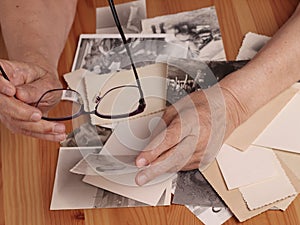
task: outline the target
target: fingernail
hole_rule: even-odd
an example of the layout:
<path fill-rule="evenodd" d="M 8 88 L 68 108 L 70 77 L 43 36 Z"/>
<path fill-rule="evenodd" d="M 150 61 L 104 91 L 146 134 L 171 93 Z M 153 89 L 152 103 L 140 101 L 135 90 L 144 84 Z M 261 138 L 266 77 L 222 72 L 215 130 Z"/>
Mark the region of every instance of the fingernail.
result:
<path fill-rule="evenodd" d="M 142 167 L 147 165 L 147 160 L 145 158 L 141 158 L 137 160 L 137 167 Z"/>
<path fill-rule="evenodd" d="M 143 184 L 147 183 L 148 179 L 146 175 L 142 174 L 143 175 L 139 175 L 137 178 L 137 184 L 140 185 L 145 185 Z"/>
<path fill-rule="evenodd" d="M 57 133 L 61 133 L 65 132 L 65 126 L 62 124 L 56 124 L 54 127 L 53 132 Z"/>
<path fill-rule="evenodd" d="M 33 113 L 30 119 L 31 121 L 36 122 L 40 120 L 41 119 L 41 115 L 39 113 L 35 112 L 36 113 Z"/>

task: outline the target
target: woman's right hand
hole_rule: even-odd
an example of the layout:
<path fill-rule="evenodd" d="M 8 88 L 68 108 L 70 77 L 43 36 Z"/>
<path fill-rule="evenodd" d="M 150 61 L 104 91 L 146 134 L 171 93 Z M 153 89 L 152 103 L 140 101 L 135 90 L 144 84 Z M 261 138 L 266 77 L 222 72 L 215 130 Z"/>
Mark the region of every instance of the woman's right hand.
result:
<path fill-rule="evenodd" d="M 26 63 L 3 60 L 0 60 L 0 63 L 7 75 L 10 81 L 8 81 L 2 76 L 0 76 L 0 121 L 10 130 L 14 133 L 18 133 L 34 137 L 51 141 L 61 141 L 65 139 L 65 128 L 64 124 L 42 120 L 42 116 L 43 112 L 37 108 L 33 106 L 36 103 L 43 93 L 51 89 L 60 88 L 61 84 L 56 73 L 48 71 L 36 65 Z"/>

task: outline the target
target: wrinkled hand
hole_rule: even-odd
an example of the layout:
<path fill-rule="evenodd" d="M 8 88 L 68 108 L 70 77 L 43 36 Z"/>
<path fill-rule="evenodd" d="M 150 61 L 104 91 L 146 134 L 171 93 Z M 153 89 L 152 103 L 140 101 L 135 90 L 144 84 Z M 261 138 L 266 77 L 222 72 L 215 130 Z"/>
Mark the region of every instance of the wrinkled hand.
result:
<path fill-rule="evenodd" d="M 0 60 L 0 62 L 10 81 L 5 80 L 1 75 L 0 78 L 0 119 L 3 124 L 14 133 L 18 133 L 52 141 L 60 141 L 65 139 L 65 126 L 60 123 L 46 121 L 41 119 L 43 112 L 35 107 L 34 105 L 42 95 L 45 92 L 50 89 L 62 87 L 56 75 L 36 65 L 10 61 Z"/>
<path fill-rule="evenodd" d="M 217 88 L 211 88 L 207 92 L 199 91 L 191 94 L 183 98 L 171 106 L 167 108 L 162 118 L 164 125 L 164 129 L 161 129 L 162 123 L 156 128 L 162 130 L 152 140 L 140 155 L 136 158 L 136 165 L 140 167 L 148 166 L 137 174 L 136 181 L 137 185 L 142 185 L 162 174 L 170 172 L 176 172 L 182 170 L 190 170 L 208 165 L 216 155 L 223 142 L 226 128 L 225 109 L 224 99 L 221 91 Z"/>

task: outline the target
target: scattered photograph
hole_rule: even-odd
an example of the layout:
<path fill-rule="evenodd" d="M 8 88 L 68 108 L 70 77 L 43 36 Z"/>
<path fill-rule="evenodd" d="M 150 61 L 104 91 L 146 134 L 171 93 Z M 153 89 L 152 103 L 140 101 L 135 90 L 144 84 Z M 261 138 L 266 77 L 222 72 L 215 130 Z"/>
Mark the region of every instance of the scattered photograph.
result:
<path fill-rule="evenodd" d="M 115 7 L 124 33 L 141 33 L 142 30 L 141 25 L 141 20 L 146 18 L 146 4 L 145 0 L 138 0 L 120 4 L 116 4 Z M 109 6 L 107 7 L 101 7 L 96 9 L 96 33 L 101 34 L 118 34 L 118 30 L 115 25 L 115 21 L 114 20 Z"/>
<path fill-rule="evenodd" d="M 92 185 L 86 183 L 82 181 L 83 175 L 76 174 L 69 172 L 71 168 L 86 155 L 99 152 L 102 148 L 95 147 L 75 148 L 70 147 L 66 148 L 60 148 L 54 184 L 52 197 L 50 209 L 53 210 L 80 209 L 104 208 L 148 206 L 147 204 L 125 197 Z M 165 205 L 166 199 L 169 199 L 166 190 L 162 195 L 157 205 Z"/>
<path fill-rule="evenodd" d="M 211 207 L 226 207 L 222 200 L 211 186 L 203 176 L 198 169 L 190 171 L 182 171 L 178 172 L 176 188 L 175 191 L 173 201 L 172 203 L 177 204 L 194 206 Z"/>
<path fill-rule="evenodd" d="M 217 225 L 221 225 L 226 222 L 226 221 L 232 217 L 232 213 L 231 212 L 228 208 L 224 207 L 208 207 L 196 206 L 192 206 L 186 205 L 187 208 L 201 221 L 205 224 L 208 225 L 212 225 L 210 224 Z"/>
<path fill-rule="evenodd" d="M 87 155 L 74 166 L 70 171 L 74 173 L 85 175 L 95 175 L 99 174 L 99 175 L 103 174 L 108 175 L 127 174 L 131 173 L 136 172 L 140 169 L 136 167 L 135 162 L 136 156 L 128 155 L 107 155 L 95 153 L 92 153 Z"/>
<path fill-rule="evenodd" d="M 117 194 L 100 188 L 97 188 L 97 195 L 96 193 L 94 204 L 94 208 L 112 208 L 131 207 L 148 206 L 150 206 L 146 204 Z M 157 205 L 157 206 L 161 205 L 165 205 L 166 191 L 165 191 L 159 201 Z"/>
<path fill-rule="evenodd" d="M 98 74 L 105 74 L 121 70 L 122 69 L 130 69 L 131 65 L 130 58 L 119 34 L 102 34 L 104 35 L 94 34 L 90 35 L 82 34 L 79 41 L 75 57 L 73 64 L 72 71 L 82 68 Z M 168 57 L 175 57 L 186 58 L 187 48 L 171 43 L 167 42 L 169 35 L 163 34 L 151 34 L 147 35 L 135 34 L 128 34 L 126 37 L 131 55 L 136 67 L 144 66 L 153 63 L 166 61 Z"/>
<path fill-rule="evenodd" d="M 142 20 L 142 27 L 143 33 L 149 33 L 160 34 L 162 33 L 173 34 L 175 38 L 173 41 L 176 42 L 187 43 L 189 49 L 188 54 L 188 58 L 195 58 L 203 60 L 225 60 L 224 48 L 223 47 L 221 34 L 217 16 L 216 11 L 214 7 L 201 8 L 202 9 L 174 14 L 147 19 Z M 201 54 L 201 51 L 205 52 L 205 54 Z M 209 51 L 205 50 L 207 47 Z"/>
<path fill-rule="evenodd" d="M 190 59 L 185 59 L 169 58 L 168 62 L 167 71 L 167 100 L 166 104 L 170 105 L 174 103 L 183 97 L 193 92 L 201 89 L 205 89 L 213 85 L 219 81 L 227 75 L 241 68 L 248 62 L 247 60 L 241 61 L 201 61 Z"/>
<path fill-rule="evenodd" d="M 75 129 L 70 133 L 67 136 L 65 140 L 60 143 L 61 147 L 79 147 L 96 146 L 100 147 L 103 146 L 112 133 L 112 129 L 100 126 L 94 125 L 88 122 L 83 124 L 79 127 Z"/>

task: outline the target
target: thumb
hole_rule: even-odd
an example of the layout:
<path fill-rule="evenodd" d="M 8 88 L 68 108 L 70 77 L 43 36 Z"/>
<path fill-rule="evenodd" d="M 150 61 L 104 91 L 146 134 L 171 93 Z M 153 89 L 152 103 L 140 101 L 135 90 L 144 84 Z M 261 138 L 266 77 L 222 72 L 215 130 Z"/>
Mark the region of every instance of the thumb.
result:
<path fill-rule="evenodd" d="M 16 95 L 18 99 L 19 99 L 29 104 L 34 103 L 36 103 L 44 93 L 52 89 L 61 88 L 62 88 L 62 85 L 56 77 L 52 77 L 50 76 L 48 77 L 39 79 L 34 81 L 35 82 L 25 84 L 18 86 L 17 87 Z"/>
<path fill-rule="evenodd" d="M 34 103 L 38 101 L 38 100 L 42 94 L 40 90 L 34 85 L 30 84 L 24 84 L 26 85 L 18 86 L 16 89 L 16 95 L 17 99 L 18 99 L 28 104 Z"/>

